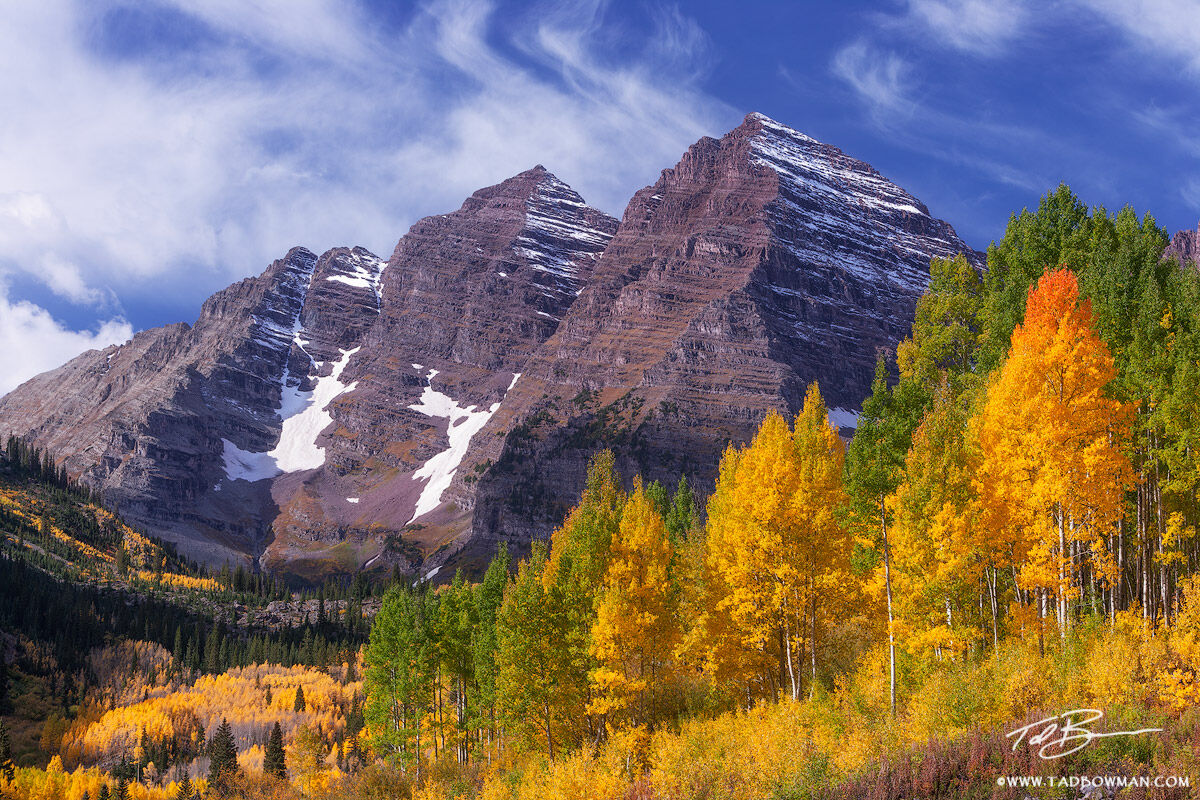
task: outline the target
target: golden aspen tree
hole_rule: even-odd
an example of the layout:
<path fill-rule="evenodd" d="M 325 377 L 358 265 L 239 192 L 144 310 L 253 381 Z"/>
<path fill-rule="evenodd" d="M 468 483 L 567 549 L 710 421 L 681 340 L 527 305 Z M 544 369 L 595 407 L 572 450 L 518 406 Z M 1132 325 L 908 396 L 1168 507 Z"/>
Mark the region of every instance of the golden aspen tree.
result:
<path fill-rule="evenodd" d="M 849 559 L 853 544 L 851 535 L 838 516 L 847 503 L 843 482 L 844 474 L 845 446 L 837 431 L 829 422 L 827 407 L 815 382 L 809 386 L 802 410 L 793 423 L 793 437 L 799 474 L 797 489 L 790 500 L 797 527 L 794 542 L 800 570 L 807 577 L 810 687 L 814 687 L 818 676 L 817 653 L 823 630 L 836 613 L 849 585 Z"/>
<path fill-rule="evenodd" d="M 753 685 L 777 695 L 781 689 L 794 699 L 801 698 L 806 649 L 813 674 L 816 670 L 815 647 L 820 610 L 844 583 L 850 542 L 834 515 L 845 499 L 841 481 L 845 448 L 828 422 L 827 411 L 816 384 L 811 385 L 793 432 L 780 414 L 768 414 L 751 444 L 739 452 L 727 450 L 716 489 L 709 505 L 707 561 L 714 592 L 714 610 L 709 616 L 711 670 L 744 681 L 750 694 Z"/>
<path fill-rule="evenodd" d="M 963 402 L 950 397 L 950 388 L 944 384 L 934 395 L 933 406 L 913 435 L 912 446 L 905 460 L 904 479 L 887 501 L 894 520 L 892 535 L 897 615 L 902 621 L 902 632 L 912 650 L 931 651 L 940 656 L 964 652 L 966 645 L 977 636 L 978 611 L 972 617 L 973 591 L 987 577 L 980 572 L 985 565 L 973 534 L 972 515 L 973 498 L 969 457 L 965 434 L 966 415 Z"/>
<path fill-rule="evenodd" d="M 989 386 L 977 424 L 982 459 L 976 484 L 984 509 L 984 517 L 1013 553 L 1019 589 L 1038 591 L 1039 602 L 1054 599 L 1059 632 L 1065 636 L 1070 620 L 1070 601 L 1080 595 L 1081 571 L 1085 565 L 1107 581 L 1112 579 L 1112 564 L 1104 544 L 1108 533 L 1120 518 L 1124 489 L 1131 483 L 1132 470 L 1124 451 L 1128 444 L 1132 408 L 1108 396 L 1106 389 L 1116 375 L 1112 356 L 1096 332 L 1090 301 L 1080 299 L 1075 273 L 1065 269 L 1047 272 L 1029 292 L 1024 322 L 1013 331 L 1010 353 Z"/>
<path fill-rule="evenodd" d="M 591 673 L 595 690 L 591 710 L 612 722 L 617 717 L 653 730 L 663 713 L 664 697 L 669 691 L 674 665 L 674 652 L 680 637 L 670 573 L 673 552 L 665 523 L 639 481 L 624 507 L 617 533 L 613 536 L 608 567 L 597 597 L 597 618 L 592 630 L 591 652 L 599 664 Z"/>

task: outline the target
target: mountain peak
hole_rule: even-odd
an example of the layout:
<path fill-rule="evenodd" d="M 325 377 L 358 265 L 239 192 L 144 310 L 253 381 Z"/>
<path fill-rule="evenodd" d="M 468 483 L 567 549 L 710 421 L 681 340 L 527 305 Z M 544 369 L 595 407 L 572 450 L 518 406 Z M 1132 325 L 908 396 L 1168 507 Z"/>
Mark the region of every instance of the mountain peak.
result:
<path fill-rule="evenodd" d="M 1200 225 L 1194 230 L 1181 230 L 1174 235 L 1163 253 L 1163 259 L 1175 258 L 1183 265 L 1200 261 Z"/>
<path fill-rule="evenodd" d="M 750 112 L 745 117 L 742 124 L 737 130 L 743 130 L 750 134 L 761 133 L 816 143 L 820 143 L 816 139 L 798 130 L 779 122 L 768 116 L 759 112 Z"/>

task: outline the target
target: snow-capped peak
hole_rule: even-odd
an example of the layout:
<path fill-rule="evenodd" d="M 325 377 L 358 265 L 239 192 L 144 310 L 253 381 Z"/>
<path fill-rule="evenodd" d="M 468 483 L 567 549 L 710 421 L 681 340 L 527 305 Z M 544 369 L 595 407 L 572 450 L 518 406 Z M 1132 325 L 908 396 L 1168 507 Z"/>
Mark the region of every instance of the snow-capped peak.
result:
<path fill-rule="evenodd" d="M 968 249 L 945 223 L 932 219 L 922 203 L 867 164 L 759 113 L 747 116 L 747 124 L 758 123 L 750 128 L 751 160 L 768 168 L 778 176 L 780 196 L 767 207 L 777 240 L 802 263 L 822 265 L 847 272 L 874 285 L 888 284 L 905 294 L 920 294 L 927 285 L 929 256 L 951 256 Z"/>

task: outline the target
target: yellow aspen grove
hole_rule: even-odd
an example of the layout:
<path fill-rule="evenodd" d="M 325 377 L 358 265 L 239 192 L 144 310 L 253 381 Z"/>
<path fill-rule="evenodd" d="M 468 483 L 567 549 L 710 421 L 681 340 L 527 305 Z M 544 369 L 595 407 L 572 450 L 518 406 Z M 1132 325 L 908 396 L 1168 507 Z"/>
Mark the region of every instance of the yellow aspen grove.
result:
<path fill-rule="evenodd" d="M 663 714 L 664 698 L 671 689 L 675 649 L 681 641 L 669 571 L 673 552 L 664 521 L 639 482 L 624 506 L 618 531 L 613 537 L 608 567 L 597 598 L 597 618 L 592 630 L 591 652 L 599 664 L 591 673 L 595 691 L 590 711 L 612 722 L 624 719 L 653 731 Z"/>
<path fill-rule="evenodd" d="M 834 516 L 843 501 L 842 472 L 845 448 L 828 422 L 827 410 L 816 384 L 811 385 L 793 431 L 778 413 L 767 416 L 751 444 L 739 452 L 727 451 L 718 483 L 709 505 L 707 562 L 716 605 L 709 617 L 711 670 L 743 682 L 749 699 L 754 693 L 776 695 L 784 691 L 795 700 L 802 696 L 806 665 L 814 676 L 821 612 L 844 584 L 851 541 Z"/>
<path fill-rule="evenodd" d="M 990 385 L 977 422 L 981 459 L 976 488 L 981 497 L 985 522 L 995 527 L 1012 550 L 1019 594 L 1037 602 L 1040 617 L 1053 599 L 1059 631 L 1064 637 L 1070 624 L 1070 604 L 1090 582 L 1113 580 L 1113 563 L 1104 544 L 1120 518 L 1124 491 L 1132 482 L 1132 468 L 1126 456 L 1133 408 L 1109 397 L 1105 390 L 1117 374 L 1111 354 L 1096 332 L 1090 301 L 1080 300 L 1076 275 L 1066 269 L 1047 272 L 1029 292 L 1024 323 L 1014 330 L 1010 353 Z"/>

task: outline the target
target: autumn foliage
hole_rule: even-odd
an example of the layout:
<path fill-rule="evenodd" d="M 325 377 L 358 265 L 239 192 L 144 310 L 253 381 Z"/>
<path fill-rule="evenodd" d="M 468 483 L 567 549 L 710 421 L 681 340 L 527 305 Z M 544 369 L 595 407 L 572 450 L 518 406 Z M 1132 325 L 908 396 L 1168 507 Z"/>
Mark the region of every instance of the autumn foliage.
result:
<path fill-rule="evenodd" d="M 176 769 L 136 776 L 129 795 L 157 799 L 178 790 L 180 764 L 204 791 L 234 797 L 677 798 L 1011 796 L 995 789 L 997 775 L 1082 773 L 1182 774 L 1200 760 L 1195 709 L 1200 700 L 1200 327 L 1200 273 L 1160 262 L 1164 237 L 1151 218 L 1087 210 L 1064 186 L 1013 220 L 982 271 L 964 257 L 935 260 L 909 336 L 880 362 L 854 431 L 833 428 L 820 386 L 809 386 L 801 408 L 765 413 L 749 442 L 729 442 L 704 501 L 684 476 L 668 476 L 676 488 L 637 475 L 611 450 L 593 454 L 580 500 L 550 537 L 512 559 L 504 549 L 481 576 L 458 575 L 443 587 L 399 579 L 387 588 L 361 658 L 309 667 L 263 665 L 179 672 L 179 655 L 145 641 L 100 649 L 89 658 L 98 671 L 149 675 L 100 683 L 82 705 L 47 728 L 56 759 L 44 771 L 22 766 L 1 790 L 22 799 L 91 796 L 129 761 L 148 771 L 146 754 L 171 745 Z M 1113 727 L 1160 727 L 1163 732 L 1132 743 L 1107 742 L 1061 767 L 1008 747 L 1007 729 L 1070 708 L 1104 708 Z M 50 524 L 44 540 L 92 561 L 105 578 L 204 592 L 211 588 L 152 563 L 155 551 L 123 533 L 127 571 L 72 543 L 72 533 Z M 227 719 L 238 769 L 212 767 L 212 739 Z M 11 497 L 2 507 L 31 527 L 40 514 Z"/>

